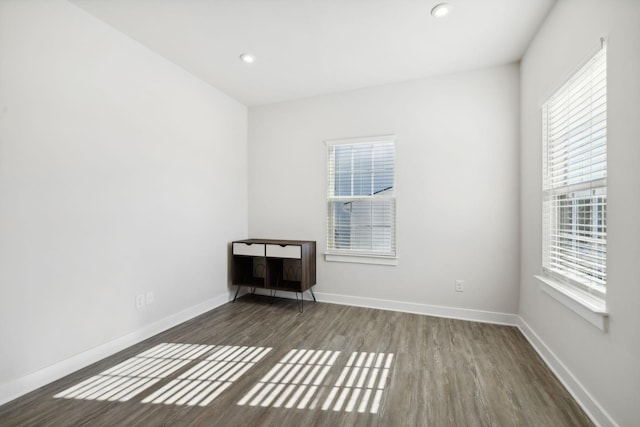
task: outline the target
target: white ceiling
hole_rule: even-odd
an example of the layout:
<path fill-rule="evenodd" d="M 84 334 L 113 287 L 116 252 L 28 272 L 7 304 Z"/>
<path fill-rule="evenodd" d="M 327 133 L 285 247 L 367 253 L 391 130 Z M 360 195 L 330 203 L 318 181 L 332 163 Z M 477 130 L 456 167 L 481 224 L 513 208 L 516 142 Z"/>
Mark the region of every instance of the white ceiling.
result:
<path fill-rule="evenodd" d="M 432 7 L 443 0 L 97 0 L 70 0 L 75 4 L 246 105 L 252 106 L 467 70 L 519 61 L 539 26 L 556 0 L 448 0 L 454 9 L 448 17 L 438 20 L 429 15 Z M 249 66 L 237 59 L 243 52 L 252 52 L 258 59 Z"/>

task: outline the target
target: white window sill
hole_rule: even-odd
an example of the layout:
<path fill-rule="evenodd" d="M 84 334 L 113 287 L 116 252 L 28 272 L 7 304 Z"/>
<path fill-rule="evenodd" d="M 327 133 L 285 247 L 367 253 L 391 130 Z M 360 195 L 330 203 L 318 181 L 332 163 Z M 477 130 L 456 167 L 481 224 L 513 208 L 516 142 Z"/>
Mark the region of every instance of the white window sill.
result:
<path fill-rule="evenodd" d="M 604 300 L 574 287 L 557 281 L 545 276 L 536 275 L 535 277 L 541 282 L 540 289 L 582 317 L 601 330 L 607 333 L 608 327 L 609 314 L 606 310 L 606 304 Z"/>
<path fill-rule="evenodd" d="M 325 253 L 325 260 L 332 262 L 342 262 L 353 263 L 372 264 L 394 266 L 398 266 L 398 261 L 397 257 L 386 256 L 382 256 L 358 254 L 345 254 L 329 253 Z"/>

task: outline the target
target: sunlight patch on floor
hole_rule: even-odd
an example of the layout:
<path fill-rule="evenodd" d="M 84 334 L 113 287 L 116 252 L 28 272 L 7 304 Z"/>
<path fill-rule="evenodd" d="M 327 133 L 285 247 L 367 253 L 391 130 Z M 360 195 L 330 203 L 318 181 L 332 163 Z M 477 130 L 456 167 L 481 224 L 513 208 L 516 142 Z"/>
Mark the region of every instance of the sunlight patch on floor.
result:
<path fill-rule="evenodd" d="M 237 404 L 264 407 L 277 407 L 303 409 L 315 409 L 319 407 L 323 410 L 327 410 L 376 414 L 379 410 L 393 359 L 393 353 L 381 353 L 353 352 L 334 384 L 325 384 L 324 380 L 340 355 L 339 351 L 293 349 L 266 374 Z"/>
<path fill-rule="evenodd" d="M 237 405 L 266 406 L 303 409 L 308 407 L 313 408 L 316 402 L 317 392 L 327 374 L 340 354 L 340 351 L 293 349 L 282 359 L 239 401 Z"/>
<path fill-rule="evenodd" d="M 353 352 L 342 372 L 322 405 L 322 410 L 327 410 L 351 412 L 356 411 L 360 413 L 368 412 L 374 414 L 378 413 L 392 363 L 393 353 L 381 353 Z"/>
<path fill-rule="evenodd" d="M 140 403 L 170 405 L 205 406 L 209 404 L 267 355 L 273 349 L 269 347 L 235 346 L 220 346 L 196 344 L 163 343 L 122 362 L 55 395 L 55 398 L 126 402 L 158 384 L 158 388 L 142 399 Z M 326 350 L 292 349 L 237 402 L 240 406 L 306 409 L 314 409 L 375 414 L 379 412 L 393 362 L 394 353 L 353 352 L 345 363 L 340 351 Z M 329 375 L 332 369 L 336 370 L 335 374 Z"/>
<path fill-rule="evenodd" d="M 54 398 L 80 399 L 104 401 L 102 400 L 125 402 L 177 371 L 202 355 L 212 350 L 214 346 L 208 345 L 163 343 L 152 348 L 109 369 L 55 395 Z"/>
<path fill-rule="evenodd" d="M 223 346 L 215 348 L 216 350 L 183 374 L 143 400 L 142 403 L 171 404 L 192 406 L 194 405 L 205 406 L 210 403 L 235 381 L 249 370 L 269 352 L 272 348 L 237 346 Z"/>
<path fill-rule="evenodd" d="M 153 386 L 191 365 L 192 367 L 144 399 L 141 403 L 189 405 L 207 405 L 269 352 L 272 348 L 239 346 L 220 346 L 192 344 L 162 343 L 111 368 L 55 395 L 55 398 L 126 402 Z"/>

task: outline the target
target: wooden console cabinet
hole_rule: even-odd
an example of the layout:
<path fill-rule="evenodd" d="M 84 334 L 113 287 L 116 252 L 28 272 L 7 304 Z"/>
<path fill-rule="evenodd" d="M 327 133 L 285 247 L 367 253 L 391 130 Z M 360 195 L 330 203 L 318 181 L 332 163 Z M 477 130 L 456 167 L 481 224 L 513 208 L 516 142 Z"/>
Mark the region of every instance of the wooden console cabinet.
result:
<path fill-rule="evenodd" d="M 233 269 L 232 276 L 232 284 L 237 286 L 236 297 L 241 286 L 269 289 L 273 297 L 277 290 L 289 291 L 302 294 L 308 289 L 315 300 L 311 287 L 316 284 L 316 241 L 282 240 L 258 239 L 246 239 L 232 242 Z M 303 309 L 303 294 L 298 303 L 301 312 Z"/>

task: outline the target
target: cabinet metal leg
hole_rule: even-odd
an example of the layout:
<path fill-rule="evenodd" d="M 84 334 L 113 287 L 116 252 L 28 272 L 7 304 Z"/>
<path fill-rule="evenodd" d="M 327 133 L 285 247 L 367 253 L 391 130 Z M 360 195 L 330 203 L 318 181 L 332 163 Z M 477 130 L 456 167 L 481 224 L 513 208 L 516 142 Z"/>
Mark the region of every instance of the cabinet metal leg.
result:
<path fill-rule="evenodd" d="M 237 287 L 233 301 L 234 304 L 237 298 L 240 287 L 240 285 L 236 285 Z"/>
<path fill-rule="evenodd" d="M 309 290 L 313 298 L 314 302 L 316 302 L 316 298 L 314 294 L 312 289 L 310 287 Z"/>
<path fill-rule="evenodd" d="M 271 299 L 270 300 L 270 304 L 273 304 L 275 297 L 277 291 L 275 290 L 270 290 L 270 295 Z"/>
<path fill-rule="evenodd" d="M 298 292 L 295 292 L 296 300 L 298 307 L 299 312 L 302 313 L 303 313 L 303 307 L 304 295 L 301 291 L 300 296 L 300 298 L 298 298 Z"/>

